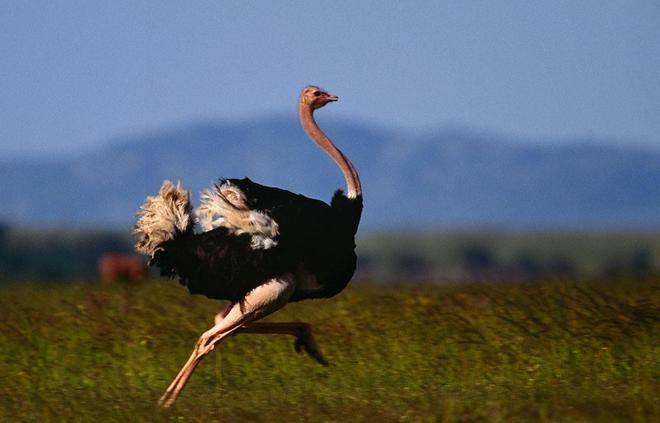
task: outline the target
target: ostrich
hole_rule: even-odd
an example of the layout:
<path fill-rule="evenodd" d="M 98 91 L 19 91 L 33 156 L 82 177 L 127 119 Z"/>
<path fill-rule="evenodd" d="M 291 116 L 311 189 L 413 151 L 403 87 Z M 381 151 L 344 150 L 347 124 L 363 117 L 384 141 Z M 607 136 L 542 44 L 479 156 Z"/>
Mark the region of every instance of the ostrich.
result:
<path fill-rule="evenodd" d="M 317 125 L 313 116 L 314 111 L 339 98 L 315 86 L 306 86 L 300 95 L 298 109 L 300 121 L 305 131 L 338 165 L 346 181 L 347 193 L 337 189 L 329 204 L 281 189 L 258 184 L 247 178 L 220 180 L 213 188 L 202 193 L 201 204 L 195 213 L 203 232 L 195 233 L 189 192 L 183 189 L 180 181 L 176 186 L 165 180 L 157 196 L 148 197 L 138 213 L 139 219 L 135 226 L 136 251 L 152 256 L 150 264 L 159 267 L 163 276 L 176 277 L 193 294 L 201 294 L 213 299 L 228 300 L 228 305 L 215 316 L 215 324 L 199 338 L 190 357 L 160 399 L 159 404 L 167 408 L 176 400 L 197 365 L 224 337 L 239 333 L 285 334 L 295 336 L 295 351 L 304 351 L 322 364 L 326 363 L 312 335 L 311 324 L 296 322 L 255 322 L 292 302 L 307 299 L 332 297 L 344 289 L 352 277 L 356 268 L 355 238 L 362 211 L 362 196 L 360 180 L 354 166 Z"/>

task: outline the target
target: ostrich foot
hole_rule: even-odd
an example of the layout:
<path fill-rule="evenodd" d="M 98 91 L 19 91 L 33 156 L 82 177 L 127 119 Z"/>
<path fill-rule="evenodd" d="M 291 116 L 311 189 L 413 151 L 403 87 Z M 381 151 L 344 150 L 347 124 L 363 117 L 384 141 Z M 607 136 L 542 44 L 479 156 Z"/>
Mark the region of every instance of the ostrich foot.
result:
<path fill-rule="evenodd" d="M 305 352 L 320 364 L 327 365 L 328 363 L 323 356 L 314 338 L 311 324 L 300 322 L 250 322 L 239 329 L 236 333 L 269 334 L 281 334 L 295 336 L 294 346 L 295 350 L 300 353 Z"/>
<path fill-rule="evenodd" d="M 326 366 L 329 364 L 321 352 L 319 347 L 314 338 L 310 330 L 302 335 L 296 338 L 294 345 L 296 352 L 301 353 L 305 352 L 306 353 L 315 360 L 322 365 Z"/>

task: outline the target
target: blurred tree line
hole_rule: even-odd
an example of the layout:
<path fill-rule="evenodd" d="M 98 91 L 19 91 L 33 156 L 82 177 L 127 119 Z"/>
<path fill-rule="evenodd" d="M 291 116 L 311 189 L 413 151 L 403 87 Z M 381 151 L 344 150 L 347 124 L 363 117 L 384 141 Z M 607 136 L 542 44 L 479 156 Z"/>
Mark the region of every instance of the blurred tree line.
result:
<path fill-rule="evenodd" d="M 374 234 L 359 240 L 359 275 L 364 278 L 381 280 L 454 281 L 530 281 L 552 278 L 574 279 L 579 278 L 644 278 L 660 271 L 660 233 L 550 232 L 543 233 L 506 231 L 478 232 L 405 232 Z"/>
<path fill-rule="evenodd" d="M 54 281 L 76 279 L 87 279 L 96 278 L 96 267 L 98 258 L 105 252 L 113 251 L 122 252 L 131 250 L 132 246 L 130 235 L 119 233 L 115 231 L 93 230 L 61 230 L 56 228 L 35 230 L 31 229 L 17 229 L 5 224 L 0 224 L 0 280 L 5 281 L 28 280 L 34 281 L 45 280 Z"/>
<path fill-rule="evenodd" d="M 660 233 L 541 233 L 507 232 L 403 232 L 368 234 L 358 239 L 358 278 L 386 282 L 411 281 L 530 281 L 555 277 L 570 279 L 581 278 L 600 278 L 645 277 L 657 272 L 660 264 Z M 0 223 L 0 281 L 95 279 L 97 262 L 100 256 L 107 252 L 132 252 L 132 241 L 129 230 L 122 232 L 106 230 L 19 229 Z"/>
<path fill-rule="evenodd" d="M 621 252 L 621 255 L 604 262 L 602 267 L 595 272 L 583 269 L 578 258 L 572 258 L 566 255 L 561 255 L 547 257 L 539 256 L 522 251 L 510 261 L 500 261 L 494 251 L 484 245 L 471 245 L 464 248 L 459 255 L 460 272 L 449 268 L 447 273 L 435 267 L 432 259 L 427 258 L 424 254 L 402 251 L 388 266 L 387 274 L 383 275 L 378 268 L 381 264 L 367 253 L 359 256 L 358 274 L 364 278 L 373 279 L 380 278 L 388 280 L 408 280 L 412 279 L 420 281 L 445 280 L 474 281 L 531 281 L 552 278 L 572 279 L 597 277 L 610 279 L 617 278 L 642 278 L 650 276 L 658 271 L 657 263 L 648 248 L 641 247 L 631 253 Z"/>

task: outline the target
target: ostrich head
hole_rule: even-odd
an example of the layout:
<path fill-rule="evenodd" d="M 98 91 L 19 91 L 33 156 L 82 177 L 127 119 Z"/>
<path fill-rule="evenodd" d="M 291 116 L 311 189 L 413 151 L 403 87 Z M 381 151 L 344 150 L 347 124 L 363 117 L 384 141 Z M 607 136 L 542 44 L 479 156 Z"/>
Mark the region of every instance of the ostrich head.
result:
<path fill-rule="evenodd" d="M 302 92 L 300 97 L 300 101 L 302 104 L 309 105 L 312 109 L 316 109 L 320 108 L 324 106 L 330 102 L 337 101 L 338 97 L 327 92 L 319 87 L 310 85 L 304 88 Z"/>

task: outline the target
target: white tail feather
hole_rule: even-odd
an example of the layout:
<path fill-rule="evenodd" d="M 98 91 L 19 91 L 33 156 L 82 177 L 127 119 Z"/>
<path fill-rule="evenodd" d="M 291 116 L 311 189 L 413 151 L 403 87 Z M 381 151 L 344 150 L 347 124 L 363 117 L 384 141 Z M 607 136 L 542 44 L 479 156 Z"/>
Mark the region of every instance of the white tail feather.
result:
<path fill-rule="evenodd" d="M 136 251 L 152 256 L 162 248 L 162 244 L 173 239 L 176 235 L 192 228 L 193 222 L 190 215 L 192 208 L 190 201 L 190 192 L 183 189 L 180 180 L 175 187 L 170 181 L 165 180 L 158 195 L 147 197 L 137 214 L 139 218 L 134 228 L 134 233 L 137 238 L 135 247 Z"/>
<path fill-rule="evenodd" d="M 278 235 L 278 224 L 269 216 L 261 212 L 249 209 L 245 195 L 238 187 L 226 181 L 221 185 L 216 185 L 212 190 L 206 190 L 202 193 L 200 206 L 195 212 L 199 223 L 203 231 L 209 231 L 218 227 L 224 227 L 236 234 L 249 233 L 252 237 L 251 247 L 255 249 L 268 249 L 278 244 L 274 238 Z"/>

